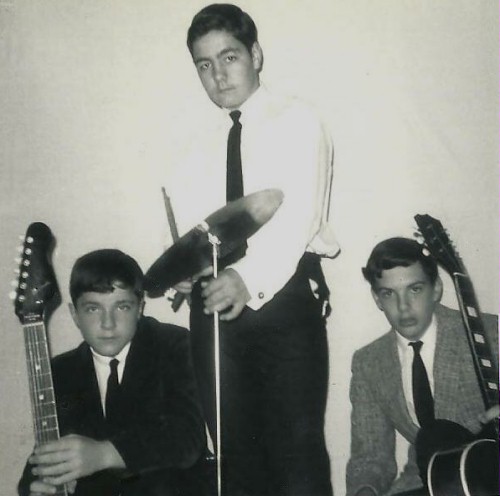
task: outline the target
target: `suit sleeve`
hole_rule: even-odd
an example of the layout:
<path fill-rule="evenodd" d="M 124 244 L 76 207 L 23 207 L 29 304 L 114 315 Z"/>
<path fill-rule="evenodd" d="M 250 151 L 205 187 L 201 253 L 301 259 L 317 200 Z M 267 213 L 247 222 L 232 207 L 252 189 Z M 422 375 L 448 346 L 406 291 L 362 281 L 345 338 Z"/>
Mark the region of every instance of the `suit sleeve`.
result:
<path fill-rule="evenodd" d="M 363 363 L 362 356 L 357 352 L 353 355 L 352 368 L 352 375 L 350 389 L 350 398 L 352 406 L 351 419 L 351 453 L 346 472 L 347 496 L 353 496 L 362 488 L 368 486 L 375 490 L 378 495 L 386 492 L 397 475 L 397 467 L 395 457 L 395 430 L 391 422 L 373 395 L 372 387 L 367 377 L 370 372 L 367 362 Z"/>
<path fill-rule="evenodd" d="M 121 432 L 110 438 L 124 460 L 128 470 L 133 473 L 139 473 L 159 468 L 188 468 L 198 460 L 205 444 L 205 432 L 198 400 L 197 391 L 192 365 L 187 330 L 178 334 L 177 332 L 167 347 L 168 351 L 160 353 L 161 375 L 157 392 L 159 398 L 154 398 L 155 394 L 150 391 L 145 393 L 142 404 L 138 405 L 137 419 Z"/>

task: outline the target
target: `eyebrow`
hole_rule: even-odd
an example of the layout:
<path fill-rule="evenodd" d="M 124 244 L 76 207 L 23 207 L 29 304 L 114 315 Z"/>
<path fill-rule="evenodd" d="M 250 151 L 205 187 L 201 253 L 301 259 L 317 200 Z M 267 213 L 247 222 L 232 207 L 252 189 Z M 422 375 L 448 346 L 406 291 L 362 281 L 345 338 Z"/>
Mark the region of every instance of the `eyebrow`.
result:
<path fill-rule="evenodd" d="M 222 50 L 216 54 L 216 58 L 218 59 L 231 52 L 235 52 L 240 53 L 241 49 L 237 47 L 227 47 Z M 204 61 L 211 61 L 210 57 L 199 57 L 194 59 L 193 60 L 195 64 L 197 64 Z"/>
<path fill-rule="evenodd" d="M 405 287 L 411 287 L 415 285 L 421 284 L 425 284 L 429 282 L 430 281 L 423 280 L 419 280 L 410 283 Z M 396 289 L 389 287 L 387 287 L 381 286 L 376 289 L 376 292 L 384 290 L 389 290 L 393 291 Z"/>
<path fill-rule="evenodd" d="M 102 305 L 102 303 L 96 300 L 88 300 L 80 303 L 80 305 Z M 124 299 L 116 301 L 116 304 L 131 303 L 133 303 L 132 304 L 136 302 L 136 300 L 132 299 Z"/>

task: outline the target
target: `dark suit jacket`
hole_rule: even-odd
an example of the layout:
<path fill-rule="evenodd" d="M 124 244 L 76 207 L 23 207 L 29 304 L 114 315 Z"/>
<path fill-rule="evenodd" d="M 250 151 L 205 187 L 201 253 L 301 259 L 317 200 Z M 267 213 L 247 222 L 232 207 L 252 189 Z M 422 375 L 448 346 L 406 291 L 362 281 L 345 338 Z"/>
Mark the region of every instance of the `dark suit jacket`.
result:
<path fill-rule="evenodd" d="M 52 362 L 53 376 L 61 436 L 72 433 L 100 440 L 108 439 L 113 443 L 125 462 L 128 471 L 118 474 L 105 471 L 78 480 L 76 496 L 109 496 L 118 492 L 125 496 L 164 496 L 174 494 L 183 494 L 178 487 L 178 479 L 183 473 L 179 470 L 192 466 L 200 456 L 205 443 L 205 433 L 198 400 L 190 353 L 188 331 L 177 326 L 161 324 L 151 317 L 142 317 L 139 322 L 137 332 L 132 340 L 121 383 L 123 412 L 119 425 L 108 426 L 103 415 L 98 386 L 90 348 L 85 342 L 75 349 L 58 356 Z M 30 484 L 28 466 L 19 487 L 26 489 Z"/>
<path fill-rule="evenodd" d="M 347 495 L 351 496 L 362 486 L 371 486 L 380 494 L 403 491 L 422 486 L 415 460 L 415 451 L 412 444 L 409 449 L 408 462 L 401 476 L 395 481 L 397 470 L 395 455 L 395 432 L 402 434 L 410 443 L 414 443 L 419 427 L 411 420 L 404 396 L 395 330 L 391 330 L 383 336 L 356 352 L 353 357 L 350 396 L 352 405 L 351 424 L 351 456 L 347 466 Z M 460 312 L 438 305 L 436 310 L 437 324 L 437 337 L 434 364 L 434 397 L 436 418 L 451 420 L 476 433 L 481 429 L 477 416 L 484 411 L 483 402 L 474 370 L 470 351 L 466 339 Z M 498 364 L 498 319 L 490 315 L 483 315 L 484 326 L 492 345 L 492 351 Z"/>

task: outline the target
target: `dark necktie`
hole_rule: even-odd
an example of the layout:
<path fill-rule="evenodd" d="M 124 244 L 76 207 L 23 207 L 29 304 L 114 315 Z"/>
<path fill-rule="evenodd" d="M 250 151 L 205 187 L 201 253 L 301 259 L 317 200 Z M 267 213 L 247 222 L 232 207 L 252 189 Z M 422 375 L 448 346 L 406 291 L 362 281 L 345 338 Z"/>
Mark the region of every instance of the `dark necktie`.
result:
<path fill-rule="evenodd" d="M 110 373 L 108 378 L 105 402 L 105 410 L 106 420 L 111 423 L 114 423 L 119 417 L 121 413 L 120 410 L 120 386 L 118 380 L 118 370 L 117 372 L 119 361 L 116 359 L 112 359 L 109 364 L 110 366 Z"/>
<path fill-rule="evenodd" d="M 428 376 L 422 359 L 420 353 L 423 343 L 420 341 L 408 343 L 413 348 L 414 356 L 412 366 L 412 380 L 413 396 L 416 415 L 421 427 L 427 425 L 435 419 L 434 410 L 434 404 Z"/>
<path fill-rule="evenodd" d="M 242 126 L 239 120 L 242 112 L 236 110 L 229 114 L 233 121 L 233 125 L 228 133 L 227 150 L 226 188 L 226 201 L 229 202 L 241 198 L 244 193 L 242 172 L 241 149 L 241 132 Z M 233 263 L 245 255 L 247 247 L 246 241 L 233 249 L 228 255 L 224 257 L 220 264 L 222 268 Z"/>
<path fill-rule="evenodd" d="M 241 131 L 242 127 L 239 121 L 241 115 L 241 111 L 234 111 L 229 114 L 233 121 L 233 125 L 229 132 L 227 146 L 227 163 L 226 186 L 226 201 L 229 202 L 237 199 L 243 196 L 243 181 L 242 174 L 241 151 Z"/>

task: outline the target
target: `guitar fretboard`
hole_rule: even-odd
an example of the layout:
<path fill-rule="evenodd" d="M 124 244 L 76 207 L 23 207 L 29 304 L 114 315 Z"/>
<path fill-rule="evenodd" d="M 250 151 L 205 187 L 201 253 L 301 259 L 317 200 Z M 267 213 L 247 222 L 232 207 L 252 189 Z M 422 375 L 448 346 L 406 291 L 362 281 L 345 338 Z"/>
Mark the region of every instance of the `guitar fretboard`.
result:
<path fill-rule="evenodd" d="M 59 439 L 59 429 L 56 405 L 45 326 L 42 322 L 23 323 L 26 357 L 32 410 L 33 426 L 36 446 Z M 60 486 L 55 494 L 59 496 L 67 496 L 66 486 Z"/>
<path fill-rule="evenodd" d="M 488 337 L 485 332 L 484 327 L 472 284 L 467 275 L 460 273 L 455 273 L 453 277 L 461 310 L 462 315 L 467 332 L 467 337 L 472 350 L 472 355 L 484 402 L 487 409 L 499 404 L 499 395 L 498 372 L 495 361 L 491 355 L 491 345 L 488 341 Z"/>

